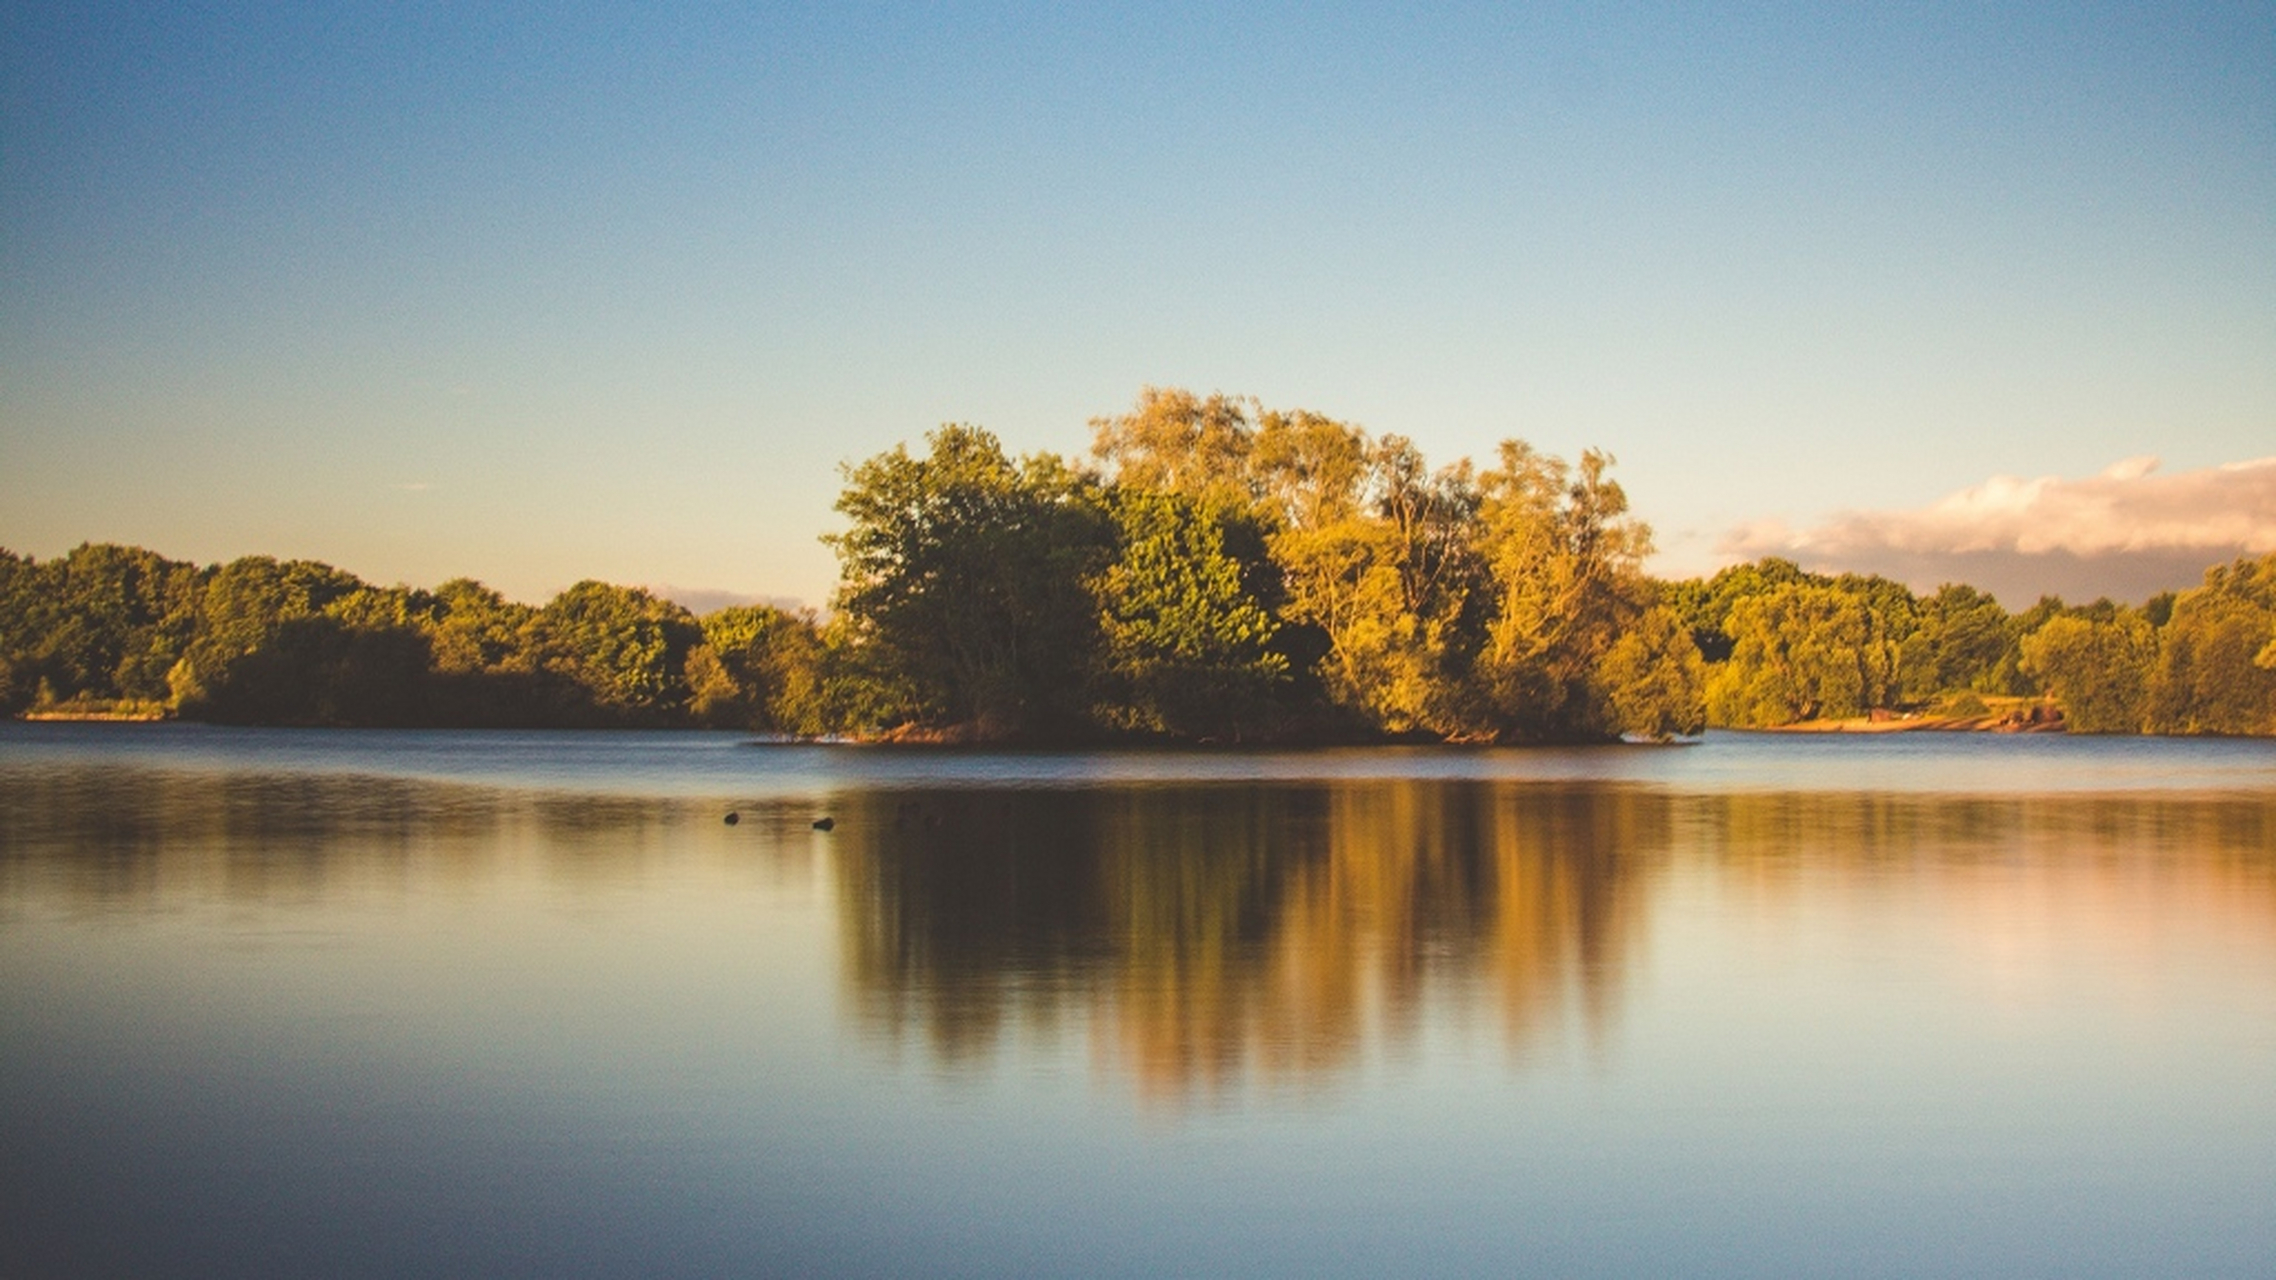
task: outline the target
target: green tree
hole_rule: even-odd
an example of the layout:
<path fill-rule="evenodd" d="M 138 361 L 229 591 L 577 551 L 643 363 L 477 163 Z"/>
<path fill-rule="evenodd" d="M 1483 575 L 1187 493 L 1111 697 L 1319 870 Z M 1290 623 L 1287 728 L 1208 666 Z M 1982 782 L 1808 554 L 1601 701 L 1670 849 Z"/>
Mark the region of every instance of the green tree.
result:
<path fill-rule="evenodd" d="M 36 656 L 50 624 L 46 605 L 50 597 L 39 562 L 0 547 L 0 713 L 15 715 L 33 702 L 37 695 L 40 678 L 36 668 Z"/>
<path fill-rule="evenodd" d="M 975 427 L 950 425 L 928 435 L 929 455 L 917 459 L 902 446 L 852 468 L 837 507 L 851 522 L 846 532 L 828 537 L 842 564 L 836 609 L 848 620 L 845 644 L 862 651 L 858 661 L 878 674 L 877 689 L 899 688 L 908 698 L 895 717 L 912 723 L 965 724 L 986 739 L 1071 733 L 1085 721 L 1084 688 L 1096 645 L 1098 616 L 1085 583 L 1106 554 L 1108 535 L 1095 486 L 1052 455 L 1040 454 L 1014 466 L 994 436 Z"/>
<path fill-rule="evenodd" d="M 167 674 L 171 698 L 184 716 L 251 722 L 306 719 L 303 698 L 280 682 L 285 679 L 273 660 L 255 660 L 286 625 L 322 616 L 327 607 L 364 587 L 354 576 L 319 562 L 247 556 L 218 567 L 207 580 L 199 605 L 197 637 Z M 289 650 L 296 654 L 322 648 L 314 633 L 336 628 L 304 628 Z"/>
<path fill-rule="evenodd" d="M 1757 561 L 1728 566 L 1707 579 L 1692 579 L 1665 585 L 1663 601 L 1674 609 L 1689 629 L 1704 659 L 1710 664 L 1720 664 L 1728 659 L 1735 644 L 1728 630 L 1729 615 L 1740 600 L 1763 596 L 1782 587 L 1798 585 L 1831 586 L 1831 579 L 1806 572 L 1792 561 L 1768 556 Z"/>
<path fill-rule="evenodd" d="M 2189 734 L 2276 734 L 2276 672 L 2257 660 L 2271 649 L 2270 634 L 2276 627 L 2276 554 L 2208 569 L 2203 586 L 2180 594 L 2171 604 L 2169 621 L 2159 632 L 2159 655 L 2150 684 L 2148 723 L 2154 732 Z"/>
<path fill-rule="evenodd" d="M 406 626 L 359 627 L 331 614 L 284 619 L 251 651 L 231 661 L 220 684 L 193 710 L 202 718 L 233 723 L 360 726 L 398 726 L 425 723 L 424 682 L 431 656 L 422 634 Z"/>
<path fill-rule="evenodd" d="M 427 679 L 428 723 L 466 727 L 536 727 L 597 723 L 608 719 L 573 673 L 573 664 L 558 662 L 550 669 L 543 648 L 547 633 L 538 624 L 538 610 L 469 578 L 456 578 L 421 596 L 413 619 L 430 646 L 431 664 Z"/>
<path fill-rule="evenodd" d="M 1223 528 L 1199 500 L 1168 491 L 1121 488 L 1108 500 L 1118 533 L 1115 559 L 1090 581 L 1100 612 L 1105 700 L 1099 707 L 1100 718 L 1112 727 L 1187 737 L 1241 737 L 1256 732 L 1270 716 L 1272 693 L 1288 672 L 1285 656 L 1270 648 L 1278 624 L 1244 586 L 1242 565 L 1226 551 Z"/>
<path fill-rule="evenodd" d="M 182 715 L 237 724 L 406 725 L 427 722 L 426 681 L 432 654 L 418 620 L 428 603 L 424 592 L 368 586 L 343 571 L 316 562 L 247 557 L 217 569 L 205 587 L 199 633 L 168 677 Z"/>
<path fill-rule="evenodd" d="M 1769 726 L 1811 719 L 1852 717 L 1889 703 L 1896 673 L 1897 646 L 1867 599 L 1832 586 L 1788 585 L 1737 601 L 1725 622 L 1733 643 L 1731 657 L 1708 678 L 1707 697 L 1710 722 L 1728 726 Z"/>
<path fill-rule="evenodd" d="M 1688 629 L 1673 609 L 1654 605 L 1637 618 L 1608 649 L 1595 677 L 1611 710 L 1612 727 L 1622 735 L 1656 741 L 1702 733 L 1706 725 L 1705 665 Z"/>
<path fill-rule="evenodd" d="M 815 735 L 825 729 L 822 695 L 823 645 L 819 625 L 810 614 L 795 614 L 766 605 L 728 607 L 702 617 L 703 643 L 690 651 L 687 662 L 691 714 L 699 723 L 780 733 Z"/>
<path fill-rule="evenodd" d="M 444 582 L 431 595 L 431 602 L 422 621 L 429 635 L 436 671 L 454 675 L 494 674 L 535 670 L 536 659 L 524 651 L 525 640 L 537 610 L 505 598 L 502 593 L 466 577 Z"/>
<path fill-rule="evenodd" d="M 2018 640 L 2009 627 L 2009 616 L 1994 598 L 1968 585 L 1945 584 L 1933 595 L 1918 603 L 1918 627 L 1900 642 L 1900 687 L 1903 700 L 1923 703 L 1946 691 L 1964 689 L 1990 693 L 2004 692 L 2008 681 L 2002 672 L 2019 660 Z"/>
<path fill-rule="evenodd" d="M 42 695 L 50 701 L 104 704 L 120 699 L 157 702 L 167 696 L 166 673 L 183 652 L 195 630 L 203 574 L 193 565 L 168 560 L 142 548 L 84 543 L 62 557 L 43 563 L 8 556 L 7 582 L 0 586 L 0 663 L 9 668 L 0 695 L 11 709 Z"/>
<path fill-rule="evenodd" d="M 2021 641 L 2022 669 L 2062 703 L 2067 727 L 2072 733 L 2125 734 L 2142 732 L 2147 714 L 2149 677 L 2157 655 L 2157 636 L 2145 619 L 2129 611 L 2102 617 L 2067 612 L 2050 618 Z"/>
<path fill-rule="evenodd" d="M 685 608 L 640 589 L 586 580 L 569 587 L 538 611 L 529 623 L 528 648 L 541 669 L 572 681 L 589 699 L 591 708 L 601 720 L 635 724 L 667 724 L 685 707 L 684 669 L 687 653 L 701 640 L 701 629 Z"/>

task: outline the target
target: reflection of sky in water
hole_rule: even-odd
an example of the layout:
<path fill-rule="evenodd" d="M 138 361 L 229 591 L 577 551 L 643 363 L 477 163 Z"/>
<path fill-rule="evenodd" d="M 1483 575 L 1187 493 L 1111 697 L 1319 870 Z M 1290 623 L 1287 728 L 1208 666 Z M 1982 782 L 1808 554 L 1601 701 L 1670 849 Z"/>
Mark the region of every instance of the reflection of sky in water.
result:
<path fill-rule="evenodd" d="M 148 1274 L 898 1272 L 1399 1273 L 1534 1268 L 1553 1273 L 2255 1274 L 2276 1243 L 2276 798 L 2260 744 L 1730 739 L 1674 751 L 972 757 L 740 748 L 716 735 L 109 734 L 83 754 L 13 729 L 0 734 L 0 1102 L 17 1259 Z M 754 755 L 803 771 L 794 785 L 745 785 Z M 1096 780 L 1118 763 L 1143 786 Z"/>

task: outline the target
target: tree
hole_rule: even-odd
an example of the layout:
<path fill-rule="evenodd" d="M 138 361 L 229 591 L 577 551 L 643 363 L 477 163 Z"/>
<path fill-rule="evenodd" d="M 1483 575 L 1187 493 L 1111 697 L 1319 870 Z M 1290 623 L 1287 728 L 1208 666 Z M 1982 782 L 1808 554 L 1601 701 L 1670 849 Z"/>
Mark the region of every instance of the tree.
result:
<path fill-rule="evenodd" d="M 1278 624 L 1243 586 L 1242 566 L 1226 552 L 1224 530 L 1198 500 L 1172 492 L 1122 488 L 1108 500 L 1118 533 L 1115 559 L 1090 581 L 1099 606 L 1107 700 L 1100 705 L 1101 718 L 1113 727 L 1187 737 L 1241 737 L 1256 730 L 1269 715 L 1271 692 L 1287 675 L 1286 657 L 1270 649 Z"/>
<path fill-rule="evenodd" d="M 2208 569 L 2203 586 L 2181 594 L 2171 603 L 2169 622 L 2159 630 L 2159 655 L 2150 683 L 2148 717 L 2150 728 L 2159 733 L 2276 734 L 2276 670 L 2258 661 L 2263 654 L 2276 654 L 2269 638 L 2276 625 L 2276 554 Z"/>
<path fill-rule="evenodd" d="M 1796 585 L 1831 585 L 1828 578 L 1805 572 L 1793 561 L 1768 556 L 1760 560 L 1726 567 L 1707 579 L 1693 579 L 1666 585 L 1663 598 L 1689 628 L 1705 661 L 1716 665 L 1728 660 L 1735 643 L 1727 630 L 1730 613 L 1740 600 L 1763 596 L 1781 587 Z"/>
<path fill-rule="evenodd" d="M 1903 699 L 1922 703 L 1948 690 L 1969 689 L 1985 693 L 2002 692 L 2008 682 L 2002 673 L 2018 659 L 2017 639 L 2009 628 L 2009 616 L 1995 599 L 1971 586 L 1947 584 L 1917 606 L 1917 628 L 1900 643 L 1900 685 Z"/>
<path fill-rule="evenodd" d="M 1650 550 L 1650 530 L 1628 516 L 1626 494 L 1609 475 L 1612 458 L 1595 450 L 1586 451 L 1577 469 L 1518 440 L 1501 444 L 1497 468 L 1484 474 L 1478 536 L 1494 605 L 1485 648 L 1475 665 L 1485 721 L 1496 737 L 1535 740 L 1605 737 L 1620 732 L 1598 668 L 1647 607 L 1640 561 Z M 1650 654 L 1681 664 L 1680 652 L 1662 638 L 1629 654 L 1636 661 Z M 1649 679 L 1640 669 L 1627 674 L 1630 681 Z"/>
<path fill-rule="evenodd" d="M 2146 718 L 2149 672 L 2156 659 L 2156 636 L 2144 618 L 2128 612 L 2103 619 L 2069 612 L 2049 619 L 2022 641 L 2022 669 L 2056 697 L 2064 707 L 2066 728 L 2073 733 L 2124 734 L 2141 732 Z"/>
<path fill-rule="evenodd" d="M 809 614 L 794 614 L 764 604 L 721 609 L 701 618 L 703 643 L 690 651 L 686 665 L 690 695 L 689 712 L 699 723 L 781 733 L 814 734 L 824 730 L 821 697 L 822 643 L 818 622 Z"/>
<path fill-rule="evenodd" d="M 1263 412 L 1248 456 L 1255 486 L 1284 529 L 1310 532 L 1359 516 L 1369 473 L 1370 441 L 1359 429 L 1308 411 Z"/>
<path fill-rule="evenodd" d="M 1481 494 L 1468 459 L 1432 471 L 1411 440 L 1390 434 L 1372 444 L 1368 456 L 1374 517 L 1385 531 L 1377 543 L 1396 591 L 1387 601 L 1395 610 L 1377 621 L 1372 665 L 1376 677 L 1366 689 L 1367 705 L 1388 729 L 1468 736 L 1476 732 L 1460 682 L 1480 643 L 1481 580 L 1484 569 L 1476 543 Z"/>
<path fill-rule="evenodd" d="M 186 716 L 251 722 L 308 718 L 304 700 L 285 687 L 276 659 L 254 660 L 290 624 L 321 616 L 327 607 L 365 585 L 354 576 L 318 562 L 249 555 L 219 567 L 208 578 L 198 608 L 197 637 L 167 674 L 173 705 Z M 293 639 L 294 653 L 322 647 L 310 632 Z"/>
<path fill-rule="evenodd" d="M 359 627 L 331 613 L 283 619 L 254 650 L 231 661 L 222 680 L 192 710 L 202 718 L 230 723 L 359 726 L 407 726 L 425 722 L 424 681 L 432 657 L 421 632 L 402 626 Z"/>
<path fill-rule="evenodd" d="M 1852 717 L 1888 703 L 1896 668 L 1896 645 L 1866 599 L 1831 586 L 1788 585 L 1737 602 L 1726 622 L 1733 644 L 1730 658 L 1708 679 L 1707 697 L 1710 722 L 1729 726 L 1768 726 L 1810 719 Z"/>
<path fill-rule="evenodd" d="M 1251 421 L 1252 401 L 1215 393 L 1204 399 L 1185 389 L 1145 387 L 1132 413 L 1092 420 L 1094 456 L 1109 467 L 1119 485 L 1195 496 L 1218 508 L 1239 509 L 1256 497 L 1249 479 L 1254 432 Z"/>
<path fill-rule="evenodd" d="M 22 711 L 39 697 L 46 676 L 41 672 L 41 657 L 55 624 L 53 574 L 35 559 L 0 549 L 0 712 L 12 714 Z"/>
<path fill-rule="evenodd" d="M 852 522 L 846 532 L 827 538 L 842 562 L 837 607 L 851 629 L 846 642 L 865 651 L 864 660 L 908 693 L 898 715 L 909 722 L 967 724 L 986 739 L 1069 732 L 1084 718 L 1084 683 L 1096 645 L 1097 613 L 1085 583 L 1106 554 L 1108 537 L 1096 487 L 1050 454 L 1035 455 L 1015 467 L 991 433 L 951 424 L 928 435 L 929 456 L 915 459 L 902 446 L 853 468 L 836 508 Z"/>
<path fill-rule="evenodd" d="M 1268 544 L 1285 584 L 1286 598 L 1281 617 L 1290 630 L 1307 629 L 1324 640 L 1325 653 L 1319 660 L 1322 689 L 1330 701 L 1370 727 L 1398 732 L 1416 727 L 1415 715 L 1422 700 L 1412 689 L 1403 689 L 1400 656 L 1412 651 L 1418 622 L 1407 607 L 1393 531 L 1384 523 L 1351 511 L 1318 524 L 1282 527 Z"/>
<path fill-rule="evenodd" d="M 1704 664 L 1689 630 L 1672 609 L 1657 605 L 1645 611 L 1610 647 L 1596 675 L 1611 712 L 1613 728 L 1622 735 L 1656 741 L 1702 733 L 1706 723 Z"/>
<path fill-rule="evenodd" d="M 422 623 L 428 632 L 437 671 L 457 676 L 534 670 L 535 660 L 524 653 L 525 634 L 537 611 L 526 605 L 508 600 L 499 592 L 469 578 L 455 578 L 434 589 Z"/>
<path fill-rule="evenodd" d="M 1445 732 L 1455 726 L 1450 677 L 1476 642 L 1465 626 L 1478 566 L 1471 543 L 1478 500 L 1475 480 L 1466 461 L 1433 473 L 1411 441 L 1392 435 L 1377 441 L 1316 414 L 1270 415 L 1257 447 L 1260 480 L 1275 525 L 1267 543 L 1285 593 L 1282 619 L 1319 638 L 1321 683 L 1327 696 L 1362 726 L 1386 733 Z"/>
<path fill-rule="evenodd" d="M 601 719 L 634 724 L 665 724 L 683 709 L 686 697 L 683 673 L 687 654 L 701 639 L 701 629 L 685 608 L 640 589 L 584 580 L 568 588 L 539 610 L 528 625 L 528 647 L 539 668 L 574 681 Z"/>
<path fill-rule="evenodd" d="M 60 558 L 41 563 L 9 555 L 0 561 L 0 668 L 0 704 L 13 709 L 39 698 L 54 702 L 103 704 L 122 699 L 155 703 L 167 695 L 166 674 L 194 635 L 204 575 L 195 566 L 166 559 L 143 548 L 84 543 Z"/>

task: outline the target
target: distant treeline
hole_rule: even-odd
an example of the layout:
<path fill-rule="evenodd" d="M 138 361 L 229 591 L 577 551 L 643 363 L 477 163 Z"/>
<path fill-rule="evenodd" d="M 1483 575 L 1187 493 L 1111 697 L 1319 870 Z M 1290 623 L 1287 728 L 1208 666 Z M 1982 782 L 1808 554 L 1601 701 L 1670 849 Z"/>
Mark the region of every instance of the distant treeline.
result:
<path fill-rule="evenodd" d="M 1880 709 L 1925 711 L 1966 718 L 1985 713 L 1984 697 L 2039 697 L 2058 705 L 2073 733 L 2276 735 L 2276 554 L 2208 568 L 2202 587 L 2156 596 L 2138 608 L 2103 600 L 2076 607 L 2050 596 L 2013 615 L 1972 586 L 1947 584 L 1926 598 L 1882 577 L 1814 575 L 1776 558 L 1728 568 L 1711 578 L 1665 584 L 1664 596 L 1683 616 L 1710 667 L 1706 691 L 1711 724 L 1761 728 L 1811 719 L 1855 717 Z"/>
<path fill-rule="evenodd" d="M 1814 575 L 1772 559 L 1673 584 L 1642 574 L 1650 540 L 1599 452 L 1570 463 L 1506 441 L 1490 466 L 1430 467 L 1409 440 L 1230 397 L 1147 390 L 1131 413 L 1097 421 L 1089 466 L 1046 453 L 1013 460 L 987 431 L 954 425 L 853 467 L 839 502 L 841 581 L 828 617 L 752 605 L 697 616 L 644 590 L 586 581 L 533 608 L 465 578 L 429 590 L 376 586 L 320 563 L 253 557 L 204 568 L 136 548 L 89 544 L 45 563 L 0 551 L 0 706 L 10 713 L 161 714 L 232 723 L 475 726 L 684 726 L 952 741 L 1578 741 L 1694 734 L 1705 725 L 1761 726 L 1895 709 L 1981 715 L 1987 698 L 2053 698 L 2080 732 L 2276 733 L 2276 555 L 2209 569 L 2204 586 L 2134 607 L 2045 600 L 2015 615 L 1972 587 L 1947 586 L 1924 598 L 1883 577 Z"/>

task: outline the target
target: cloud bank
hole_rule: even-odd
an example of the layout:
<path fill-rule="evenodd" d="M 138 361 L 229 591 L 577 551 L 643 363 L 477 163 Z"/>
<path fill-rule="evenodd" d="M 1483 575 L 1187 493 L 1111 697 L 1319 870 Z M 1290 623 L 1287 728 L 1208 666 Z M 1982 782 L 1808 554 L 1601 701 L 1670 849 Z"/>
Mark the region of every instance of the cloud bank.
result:
<path fill-rule="evenodd" d="M 2193 586 L 2211 563 L 2276 550 L 2276 456 L 2164 475 L 2155 457 L 2137 457 L 2085 479 L 1996 477 L 1913 511 L 1845 512 L 1813 528 L 1796 531 L 1775 520 L 1742 526 L 1723 537 L 1717 550 L 1738 559 L 1780 555 L 1816 571 L 1881 573 L 1925 591 L 1947 581 L 1971 583 L 1995 594 L 2012 609 L 2050 592 L 2075 601 L 2101 596 L 2136 602 L 2162 590 Z"/>

